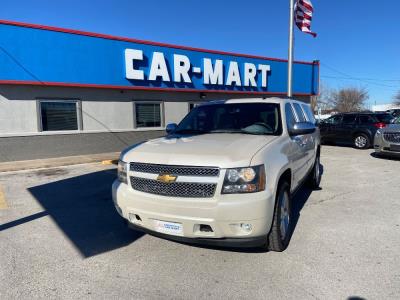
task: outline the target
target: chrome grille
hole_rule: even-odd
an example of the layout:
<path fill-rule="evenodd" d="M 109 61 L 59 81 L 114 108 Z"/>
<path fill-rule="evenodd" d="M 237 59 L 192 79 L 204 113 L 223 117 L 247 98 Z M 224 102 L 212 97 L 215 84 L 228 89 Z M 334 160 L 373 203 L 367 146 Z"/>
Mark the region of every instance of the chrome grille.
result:
<path fill-rule="evenodd" d="M 132 188 L 139 191 L 152 194 L 175 197 L 181 197 L 204 198 L 213 197 L 216 188 L 216 184 L 212 183 L 203 183 L 181 182 L 165 183 L 155 180 L 136 177 L 130 177 Z"/>
<path fill-rule="evenodd" d="M 384 132 L 383 136 L 386 141 L 393 143 L 399 143 L 400 145 L 400 133 L 394 132 Z"/>
<path fill-rule="evenodd" d="M 130 170 L 133 171 L 146 173 L 157 174 L 168 174 L 180 176 L 208 176 L 217 177 L 219 174 L 219 168 L 215 167 L 208 167 L 186 166 L 166 165 L 152 164 L 132 162 L 130 165 Z"/>

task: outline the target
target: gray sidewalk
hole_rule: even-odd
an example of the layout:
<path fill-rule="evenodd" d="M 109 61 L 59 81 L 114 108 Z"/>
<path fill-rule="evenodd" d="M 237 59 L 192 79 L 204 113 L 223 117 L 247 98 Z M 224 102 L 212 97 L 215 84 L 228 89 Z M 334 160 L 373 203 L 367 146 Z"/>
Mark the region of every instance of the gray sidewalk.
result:
<path fill-rule="evenodd" d="M 102 162 L 105 164 L 111 164 L 117 161 L 119 156 L 119 152 L 108 152 L 110 153 L 92 154 L 84 155 L 53 158 L 40 159 L 19 161 L 7 162 L 0 162 L 0 172 L 16 171 L 23 170 L 32 169 L 47 168 L 78 164 L 88 163 L 95 162 Z"/>

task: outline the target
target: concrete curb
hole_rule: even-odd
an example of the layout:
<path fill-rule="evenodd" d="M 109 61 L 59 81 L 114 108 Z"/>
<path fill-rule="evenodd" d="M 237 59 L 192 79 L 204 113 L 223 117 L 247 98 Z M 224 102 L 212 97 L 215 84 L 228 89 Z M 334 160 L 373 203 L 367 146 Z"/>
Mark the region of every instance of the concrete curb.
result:
<path fill-rule="evenodd" d="M 0 163 L 0 172 L 5 172 L 25 170 L 32 169 L 47 168 L 65 166 L 70 165 L 87 163 L 100 162 L 103 164 L 115 164 L 118 160 L 120 152 L 113 152 L 109 153 L 94 154 L 84 155 L 63 157 L 40 159 L 20 161 L 6 162 Z"/>

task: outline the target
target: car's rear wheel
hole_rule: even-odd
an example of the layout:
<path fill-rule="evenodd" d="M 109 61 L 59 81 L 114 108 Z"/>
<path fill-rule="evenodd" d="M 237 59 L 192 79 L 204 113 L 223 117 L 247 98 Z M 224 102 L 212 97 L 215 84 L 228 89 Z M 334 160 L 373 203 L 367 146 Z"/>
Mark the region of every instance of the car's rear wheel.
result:
<path fill-rule="evenodd" d="M 359 133 L 354 136 L 354 140 L 353 145 L 354 143 L 355 148 L 360 149 L 366 149 L 370 147 L 370 139 L 367 135 L 362 133 Z"/>
<path fill-rule="evenodd" d="M 292 210 L 289 184 L 286 182 L 282 182 L 279 186 L 278 191 L 276 196 L 276 200 L 273 223 L 267 240 L 267 249 L 271 251 L 275 251 L 280 252 L 284 251 L 288 246 L 292 231 Z"/>

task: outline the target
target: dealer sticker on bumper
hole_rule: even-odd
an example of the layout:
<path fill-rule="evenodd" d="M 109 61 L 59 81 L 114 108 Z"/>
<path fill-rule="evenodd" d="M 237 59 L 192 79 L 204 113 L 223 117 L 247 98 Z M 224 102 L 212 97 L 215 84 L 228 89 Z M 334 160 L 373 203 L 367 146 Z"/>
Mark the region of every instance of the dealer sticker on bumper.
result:
<path fill-rule="evenodd" d="M 182 236 L 183 234 L 183 228 L 182 224 L 178 223 L 162 221 L 158 220 L 154 220 L 154 226 L 156 231 L 162 233 L 173 235 Z"/>

